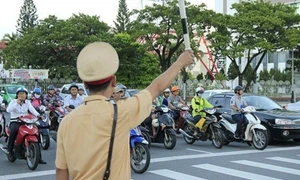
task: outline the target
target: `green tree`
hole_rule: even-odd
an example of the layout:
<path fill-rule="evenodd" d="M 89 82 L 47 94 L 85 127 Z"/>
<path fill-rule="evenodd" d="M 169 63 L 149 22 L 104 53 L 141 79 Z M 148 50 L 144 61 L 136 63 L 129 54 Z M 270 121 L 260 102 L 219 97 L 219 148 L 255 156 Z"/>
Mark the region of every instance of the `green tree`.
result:
<path fill-rule="evenodd" d="M 110 42 L 116 49 L 120 58 L 120 65 L 117 74 L 117 80 L 128 87 L 135 88 L 144 88 L 148 86 L 152 81 L 156 77 L 160 74 L 159 66 L 159 62 L 156 56 L 151 53 L 147 52 L 146 48 L 142 45 L 137 42 L 129 35 L 125 33 L 118 33 L 113 38 L 109 40 Z"/>
<path fill-rule="evenodd" d="M 116 21 L 114 21 L 115 26 L 114 28 L 114 32 L 116 33 L 120 33 L 125 32 L 128 28 L 130 21 L 129 17 L 130 17 L 129 11 L 127 7 L 126 0 L 119 0 L 119 7 Z"/>
<path fill-rule="evenodd" d="M 55 77 L 60 78 L 62 77 L 75 79 L 77 78 L 76 65 L 76 59 L 81 49 L 89 43 L 96 41 L 106 41 L 111 36 L 108 32 L 110 28 L 106 23 L 100 21 L 98 16 L 92 16 L 81 14 L 75 15 L 66 20 L 59 20 L 54 16 L 50 16 L 42 21 L 38 26 L 27 33 L 22 37 L 12 42 L 7 47 L 4 52 L 7 62 L 5 65 L 6 69 L 15 68 L 27 67 L 31 64 L 33 68 L 40 69 L 49 69 L 50 74 L 48 75 L 52 78 Z"/>
<path fill-rule="evenodd" d="M 230 80 L 234 80 L 240 73 L 239 69 L 240 68 L 236 67 L 236 63 L 230 63 L 228 71 L 228 77 Z M 244 74 L 244 78 L 247 82 L 247 84 L 249 83 L 250 85 L 251 81 L 255 81 L 257 77 L 256 74 L 253 73 L 253 69 L 251 65 L 247 68 L 247 69 Z M 247 91 L 249 87 L 248 85 L 245 89 L 245 91 Z"/>
<path fill-rule="evenodd" d="M 253 69 L 252 74 L 256 74 L 258 68 L 268 51 L 273 52 L 280 48 L 289 49 L 296 46 L 300 42 L 299 30 L 296 26 L 300 21 L 300 15 L 296 13 L 296 7 L 283 4 L 273 4 L 269 2 L 265 2 L 261 0 L 256 1 L 244 1 L 241 3 L 232 4 L 232 9 L 237 12 L 233 15 L 215 14 L 212 25 L 216 30 L 207 35 L 212 44 L 211 46 L 215 55 L 228 57 L 234 65 L 233 67 L 239 69 L 235 59 L 245 56 L 246 66 L 241 74 L 237 69 L 236 72 L 235 77 L 239 76 L 239 84 L 241 84 L 244 76 L 251 66 L 253 60 L 258 59 L 258 60 Z M 247 88 L 248 86 L 251 81 L 248 81 Z"/>
<path fill-rule="evenodd" d="M 269 71 L 267 69 L 265 69 L 261 71 L 260 70 L 259 77 L 260 82 L 262 80 L 266 81 L 271 79 Z"/>
<path fill-rule="evenodd" d="M 17 32 L 23 35 L 29 30 L 37 26 L 38 24 L 38 19 L 37 10 L 33 0 L 24 0 L 24 3 L 22 7 L 21 8 L 19 18 L 17 21 Z"/>
<path fill-rule="evenodd" d="M 196 79 L 199 81 L 204 79 L 203 73 L 201 73 L 197 75 Z"/>
<path fill-rule="evenodd" d="M 183 43 L 183 35 L 178 4 L 178 0 L 171 0 L 161 4 L 155 4 L 152 6 L 147 6 L 143 9 L 139 11 L 134 11 L 133 13 L 138 15 L 137 20 L 132 23 L 132 28 L 130 29 L 130 33 L 134 34 L 137 39 L 147 47 L 149 51 L 154 51 L 158 55 L 161 69 L 164 72 L 171 64 L 174 55 L 176 57 L 175 53 Z M 211 14 L 213 14 L 213 11 L 207 10 L 205 4 L 199 5 L 191 5 L 190 3 L 186 3 L 187 7 L 186 8 L 187 14 L 189 18 L 188 21 L 188 28 L 190 33 L 190 38 L 193 39 L 196 28 L 199 27 L 200 31 L 197 34 L 202 35 L 207 28 L 206 24 L 212 19 Z M 198 51 L 195 47 L 197 42 L 191 40 L 191 45 L 193 49 L 197 52 Z"/>
<path fill-rule="evenodd" d="M 223 67 L 215 76 L 215 80 L 221 80 L 219 81 L 227 80 L 227 75 L 226 77 Z"/>

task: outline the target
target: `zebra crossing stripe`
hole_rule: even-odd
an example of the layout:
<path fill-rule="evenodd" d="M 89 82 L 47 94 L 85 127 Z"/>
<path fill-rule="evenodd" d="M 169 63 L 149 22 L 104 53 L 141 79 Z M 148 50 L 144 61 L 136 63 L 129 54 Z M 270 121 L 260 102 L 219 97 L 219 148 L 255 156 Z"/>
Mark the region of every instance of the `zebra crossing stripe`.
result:
<path fill-rule="evenodd" d="M 166 169 L 162 169 L 160 170 L 148 171 L 151 173 L 161 176 L 176 180 L 207 180 L 202 178 L 201 178 L 185 174 L 170 170 Z"/>
<path fill-rule="evenodd" d="M 231 162 L 244 165 L 248 166 L 252 166 L 258 168 L 266 169 L 280 172 L 296 175 L 300 176 L 300 170 L 289 168 L 273 165 L 262 163 L 256 162 L 245 160 L 239 160 L 237 161 L 231 161 Z"/>
<path fill-rule="evenodd" d="M 268 159 L 278 161 L 285 162 L 289 163 L 296 164 L 300 165 L 300 160 L 290 159 L 290 158 L 276 157 L 272 157 L 268 158 L 265 159 Z"/>
<path fill-rule="evenodd" d="M 211 171 L 228 175 L 245 179 L 254 180 L 260 179 L 267 180 L 281 180 L 279 179 L 270 177 L 256 174 L 248 172 L 232 169 L 219 166 L 217 166 L 210 164 L 201 164 L 197 165 L 193 165 L 192 167 L 203 169 L 210 171 Z"/>

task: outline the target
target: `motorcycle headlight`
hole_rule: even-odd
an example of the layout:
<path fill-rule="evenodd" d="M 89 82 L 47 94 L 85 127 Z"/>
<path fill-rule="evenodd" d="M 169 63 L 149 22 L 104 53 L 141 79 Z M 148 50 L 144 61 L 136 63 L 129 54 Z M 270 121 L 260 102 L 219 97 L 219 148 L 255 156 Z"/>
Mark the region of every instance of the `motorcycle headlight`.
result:
<path fill-rule="evenodd" d="M 288 119 L 284 119 L 276 118 L 275 120 L 275 124 L 288 125 L 294 124 L 296 123 L 292 120 Z"/>

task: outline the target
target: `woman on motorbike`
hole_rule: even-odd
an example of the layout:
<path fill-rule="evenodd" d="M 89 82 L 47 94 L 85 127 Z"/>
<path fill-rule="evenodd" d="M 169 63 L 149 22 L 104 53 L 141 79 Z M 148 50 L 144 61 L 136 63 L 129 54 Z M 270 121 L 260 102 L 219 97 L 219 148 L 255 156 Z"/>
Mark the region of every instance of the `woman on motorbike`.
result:
<path fill-rule="evenodd" d="M 12 154 L 14 147 L 14 143 L 16 139 L 21 124 L 18 120 L 19 117 L 23 116 L 28 114 L 28 111 L 34 115 L 40 118 L 43 118 L 34 108 L 30 102 L 31 101 L 27 100 L 28 95 L 28 91 L 25 87 L 21 87 L 17 89 L 16 94 L 16 99 L 12 100 L 9 104 L 6 110 L 11 116 L 10 123 L 9 127 L 11 131 L 10 133 L 7 150 L 9 155 L 14 155 Z M 22 145 L 15 145 L 15 156 L 18 158 L 22 157 L 21 156 L 21 151 Z M 40 163 L 44 163 L 44 162 L 41 158 Z"/>
<path fill-rule="evenodd" d="M 37 87 L 38 88 L 34 88 L 31 99 L 31 104 L 32 104 L 34 108 L 36 108 L 42 105 L 43 102 L 41 93 L 42 93 L 41 89 Z"/>
<path fill-rule="evenodd" d="M 212 105 L 203 97 L 202 96 L 204 92 L 204 88 L 200 87 L 199 87 L 195 90 L 196 94 L 197 95 L 193 97 L 191 101 L 192 113 L 193 119 L 194 117 L 194 122 L 199 129 L 201 130 L 203 125 L 205 121 L 205 119 L 206 113 L 201 111 L 205 108 L 213 108 L 213 105 Z M 195 132 L 196 136 L 198 133 L 196 130 Z"/>

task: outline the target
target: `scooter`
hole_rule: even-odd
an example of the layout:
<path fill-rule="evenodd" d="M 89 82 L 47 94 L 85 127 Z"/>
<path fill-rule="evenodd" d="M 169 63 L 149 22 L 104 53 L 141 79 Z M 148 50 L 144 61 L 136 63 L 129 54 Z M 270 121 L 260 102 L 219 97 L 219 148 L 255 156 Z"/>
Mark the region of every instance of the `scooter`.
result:
<path fill-rule="evenodd" d="M 214 108 L 205 108 L 201 111 L 206 113 L 206 117 L 204 119 L 204 117 L 199 120 L 199 123 L 201 123 L 202 127 L 199 131 L 198 128 L 194 123 L 194 119 L 188 110 L 184 111 L 182 115 L 181 115 L 184 120 L 183 129 L 179 129 L 179 130 L 183 135 L 184 139 L 187 144 L 192 144 L 197 140 L 205 141 L 210 140 L 211 140 L 213 145 L 218 149 L 222 148 L 223 144 L 223 133 L 220 125 L 219 124 L 215 115 L 216 109 Z M 195 137 L 195 132 L 197 132 L 197 134 Z"/>
<path fill-rule="evenodd" d="M 151 122 L 143 122 L 142 125 L 143 126 L 148 129 L 148 130 L 152 136 L 151 137 L 151 143 L 164 143 L 164 146 L 168 149 L 172 149 L 176 146 L 176 142 L 177 142 L 175 130 L 173 129 L 174 123 L 174 121 L 171 115 L 170 111 L 168 107 L 164 105 L 160 105 L 162 106 L 157 106 L 155 109 L 155 113 L 157 118 L 152 120 L 152 124 Z M 153 125 L 156 129 L 156 135 L 157 136 L 153 137 L 153 132 L 152 127 Z"/>
<path fill-rule="evenodd" d="M 130 131 L 130 161 L 132 170 L 136 173 L 138 173 L 140 174 L 145 172 L 148 168 L 150 164 L 150 152 L 148 146 L 148 141 L 144 139 L 140 130 L 138 126 Z"/>
<path fill-rule="evenodd" d="M 232 116 L 227 114 L 223 114 L 221 115 L 221 119 L 219 122 L 221 126 L 224 133 L 224 137 L 225 139 L 224 144 L 227 145 L 231 142 L 235 141 L 240 142 L 245 142 L 249 145 L 251 146 L 253 144 L 254 147 L 259 150 L 263 150 L 267 147 L 268 143 L 268 139 L 267 132 L 266 128 L 262 125 L 260 119 L 254 114 L 252 113 L 256 111 L 255 107 L 251 106 L 247 106 L 247 107 L 241 109 L 241 114 L 242 118 L 245 118 L 246 124 L 245 122 L 241 128 L 241 134 L 245 134 L 244 135 L 241 139 L 236 139 L 234 136 L 236 129 L 237 123 L 230 117 Z"/>
<path fill-rule="evenodd" d="M 63 109 L 63 102 L 59 102 L 57 103 L 52 103 L 52 104 L 48 106 L 50 112 L 49 116 L 50 120 L 50 130 L 53 130 L 57 132 L 59 125 L 62 120 L 66 114 L 66 111 L 64 107 Z M 51 117 L 51 113 L 52 111 L 53 115 Z"/>
<path fill-rule="evenodd" d="M 14 155 L 16 151 L 16 148 L 20 148 L 19 150 L 21 153 L 21 159 L 25 159 L 27 163 L 28 168 L 31 170 L 35 170 L 37 167 L 39 163 L 40 159 L 40 148 L 38 139 L 39 137 L 39 133 L 38 128 L 35 124 L 38 119 L 38 118 L 34 116 L 31 114 L 17 118 L 22 123 L 20 127 L 16 138 L 13 153 Z M 10 135 L 10 131 L 9 126 L 6 126 L 5 130 L 7 135 L 5 142 L 8 143 L 8 140 Z M 7 158 L 10 162 L 14 162 L 17 158 L 13 155 L 11 155 L 7 154 Z M 2 147 L 1 149 L 5 152 L 6 152 Z"/>
<path fill-rule="evenodd" d="M 49 128 L 50 128 L 49 124 L 49 120 L 48 115 L 44 112 L 46 111 L 46 107 L 42 105 L 36 108 L 40 115 L 44 117 L 43 119 L 41 118 L 40 117 L 36 123 L 37 127 L 39 128 L 40 140 L 42 148 L 42 149 L 47 150 L 49 148 L 50 144 L 50 135 Z"/>

